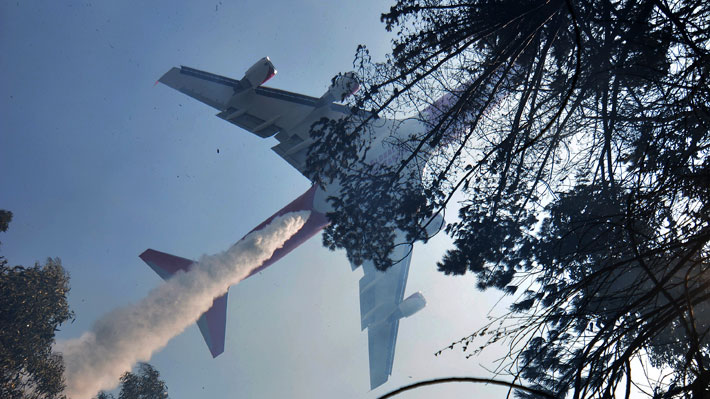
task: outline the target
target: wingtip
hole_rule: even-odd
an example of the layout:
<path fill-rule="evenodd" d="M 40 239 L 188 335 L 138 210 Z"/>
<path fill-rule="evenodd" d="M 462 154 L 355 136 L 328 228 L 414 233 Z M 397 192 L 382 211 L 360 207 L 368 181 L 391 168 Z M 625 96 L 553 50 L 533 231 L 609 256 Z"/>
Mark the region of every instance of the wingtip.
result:
<path fill-rule="evenodd" d="M 173 76 L 180 73 L 181 69 L 186 67 L 179 67 L 181 68 L 173 67 L 168 71 L 161 76 L 160 78 L 155 81 L 154 86 L 154 87 L 159 83 L 166 84 L 164 85 L 170 86 L 171 78 L 171 76 Z"/>
<path fill-rule="evenodd" d="M 372 391 L 381 386 L 385 383 L 387 382 L 389 376 L 383 380 L 379 379 L 380 380 L 373 380 L 371 377 L 371 386 L 370 391 Z"/>
<path fill-rule="evenodd" d="M 139 257 L 140 258 L 145 261 L 145 259 L 153 250 L 149 248 L 150 249 L 147 249 L 140 254 Z"/>

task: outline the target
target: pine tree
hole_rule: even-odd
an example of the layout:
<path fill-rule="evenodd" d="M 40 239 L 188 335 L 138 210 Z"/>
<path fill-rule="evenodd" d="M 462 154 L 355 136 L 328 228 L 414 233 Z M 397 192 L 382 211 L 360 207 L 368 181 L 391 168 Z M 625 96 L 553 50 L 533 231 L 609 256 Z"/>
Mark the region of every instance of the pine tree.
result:
<path fill-rule="evenodd" d="M 612 396 L 630 391 L 641 358 L 671 373 L 665 380 L 652 382 L 652 395 L 707 397 L 710 371 L 710 169 L 710 2 L 698 0 L 645 0 L 612 2 L 607 0 L 399 0 L 382 18 L 388 30 L 397 30 L 392 52 L 384 63 L 373 63 L 366 48 L 359 47 L 355 62 L 364 87 L 351 105 L 368 112 L 355 112 L 349 120 L 316 123 L 311 132 L 316 141 L 309 154 L 309 174 L 321 182 L 342 181 L 343 195 L 331 201 L 334 208 L 323 240 L 329 248 L 345 248 L 352 260 L 372 259 L 380 269 L 388 266 L 394 228 L 406 231 L 410 240 L 421 239 L 421 223 L 441 211 L 454 199 L 462 201 L 458 217 L 445 227 L 455 243 L 437 266 L 446 274 L 475 273 L 480 289 L 495 288 L 518 297 L 509 316 L 459 341 L 468 348 L 508 338 L 515 342 L 506 366 L 507 372 L 557 396 L 591 397 Z M 361 164 L 369 141 L 368 128 L 378 116 L 419 118 L 427 127 L 401 146 L 407 155 L 401 164 L 379 173 Z M 422 187 L 411 184 L 402 175 L 412 162 L 428 161 Z"/>

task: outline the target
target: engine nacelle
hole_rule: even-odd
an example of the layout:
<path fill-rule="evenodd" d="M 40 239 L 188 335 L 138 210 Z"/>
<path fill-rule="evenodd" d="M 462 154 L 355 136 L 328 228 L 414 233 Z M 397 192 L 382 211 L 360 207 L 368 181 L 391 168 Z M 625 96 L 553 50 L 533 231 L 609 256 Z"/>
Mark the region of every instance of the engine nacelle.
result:
<path fill-rule="evenodd" d="M 397 308 L 390 317 L 392 319 L 399 319 L 411 316 L 421 310 L 426 306 L 426 301 L 424 297 L 421 292 L 416 292 L 405 299 L 399 304 Z"/>
<path fill-rule="evenodd" d="M 335 77 L 333 82 L 326 93 L 320 99 L 326 102 L 331 102 L 336 101 L 341 102 L 358 91 L 360 87 L 358 76 L 353 72 L 348 72 Z"/>
<path fill-rule="evenodd" d="M 264 57 L 251 66 L 246 72 L 241 81 L 243 83 L 247 83 L 250 87 L 255 88 L 261 85 L 276 75 L 277 72 L 269 57 Z"/>

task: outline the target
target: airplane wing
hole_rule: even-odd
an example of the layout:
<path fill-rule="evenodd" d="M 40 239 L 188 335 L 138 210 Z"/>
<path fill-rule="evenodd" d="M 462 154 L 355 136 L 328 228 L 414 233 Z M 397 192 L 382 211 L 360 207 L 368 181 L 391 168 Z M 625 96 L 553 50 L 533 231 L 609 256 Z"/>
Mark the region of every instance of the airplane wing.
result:
<path fill-rule="evenodd" d="M 313 123 L 325 117 L 332 120 L 342 118 L 351 114 L 350 108 L 332 101 L 358 89 L 352 85 L 353 77 L 334 82 L 321 99 L 254 84 L 273 76 L 273 68 L 262 69 L 260 73 L 250 73 L 265 60 L 270 65 L 269 59 L 264 59 L 248 70 L 243 80 L 237 80 L 187 67 L 173 68 L 161 77 L 159 81 L 218 110 L 217 116 L 262 138 L 275 136 L 279 144 L 271 148 L 304 175 L 307 151 L 313 142 L 310 136 L 310 129 Z M 377 271 L 372 263 L 363 264 L 364 275 L 359 282 L 360 293 L 361 327 L 368 330 L 368 339 L 371 389 L 375 388 L 387 381 L 392 370 L 399 320 L 412 314 L 424 307 L 425 301 L 420 292 L 403 299 L 411 258 L 411 246 L 399 246 L 392 258 L 401 260 L 384 272 Z M 212 330 L 199 326 L 204 333 Z M 209 319 L 201 323 L 209 326 Z M 328 222 L 324 219 L 320 229 Z"/>
<path fill-rule="evenodd" d="M 183 66 L 179 68 L 173 68 L 160 78 L 159 82 L 190 96 L 220 111 L 217 116 L 258 136 L 264 138 L 275 136 L 280 143 L 272 148 L 275 152 L 303 174 L 305 167 L 305 160 L 308 148 L 313 142 L 309 135 L 311 125 L 322 118 L 338 119 L 350 114 L 350 109 L 343 105 L 300 94 L 263 86 L 252 88 L 242 81 Z"/>
<path fill-rule="evenodd" d="M 399 319 L 395 321 L 378 325 L 368 328 L 368 339 L 369 361 L 371 390 L 385 383 L 388 379 L 392 371 L 396 341 L 398 331 Z"/>
<path fill-rule="evenodd" d="M 411 249 L 407 248 L 402 248 L 392 257 L 398 260 L 397 255 L 402 259 L 384 272 L 376 270 L 372 262 L 363 262 L 364 275 L 359 281 L 360 295 L 361 329 L 368 328 L 368 342 L 371 389 L 374 389 L 387 381 L 392 371 L 399 321 L 402 316 L 398 306 L 402 303 L 411 259 Z"/>

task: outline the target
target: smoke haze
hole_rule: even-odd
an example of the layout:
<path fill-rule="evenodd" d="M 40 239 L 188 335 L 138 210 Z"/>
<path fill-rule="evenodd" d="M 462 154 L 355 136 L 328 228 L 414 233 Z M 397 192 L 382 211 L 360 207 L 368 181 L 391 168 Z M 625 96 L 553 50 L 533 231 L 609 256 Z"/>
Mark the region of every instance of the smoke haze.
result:
<path fill-rule="evenodd" d="M 301 228 L 311 214 L 307 210 L 279 216 L 261 230 L 250 233 L 226 251 L 215 255 L 204 256 L 186 272 L 179 272 L 152 291 L 138 303 L 114 310 L 97 321 L 91 329 L 78 338 L 57 343 L 54 350 L 62 353 L 65 365 L 66 395 L 73 399 L 89 399 L 102 390 L 112 389 L 117 386 L 120 376 L 138 362 L 149 360 L 153 353 L 165 346 L 170 339 L 183 331 L 212 306 L 213 300 L 226 292 L 230 286 L 236 284 L 264 262 L 294 234 Z"/>

